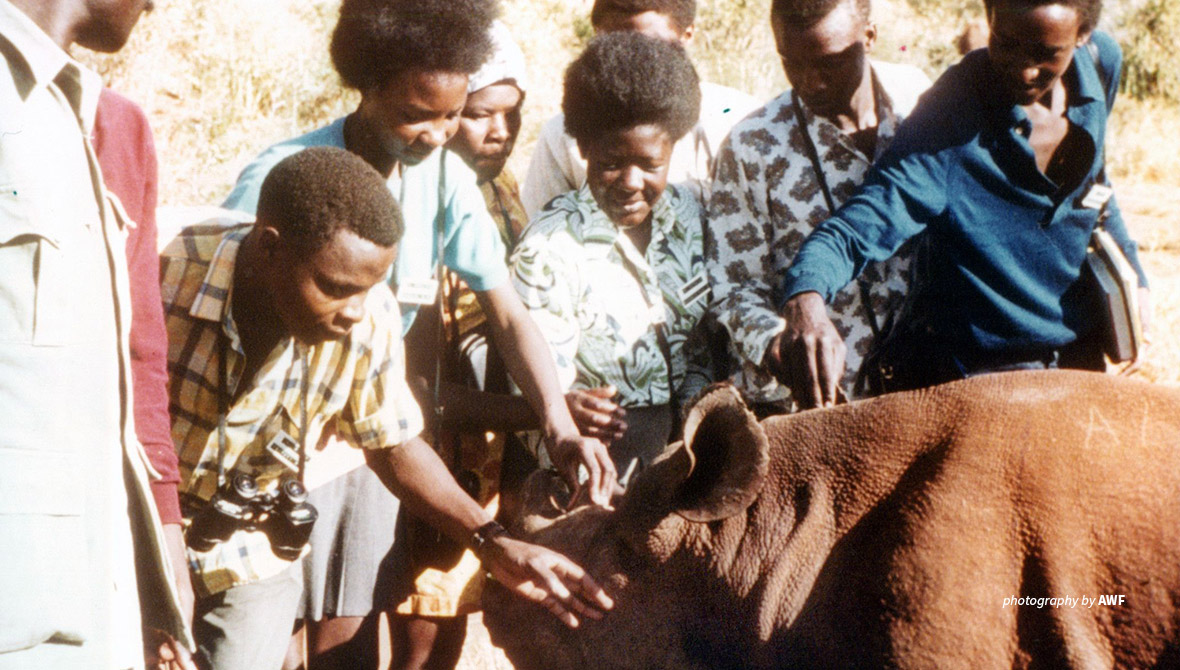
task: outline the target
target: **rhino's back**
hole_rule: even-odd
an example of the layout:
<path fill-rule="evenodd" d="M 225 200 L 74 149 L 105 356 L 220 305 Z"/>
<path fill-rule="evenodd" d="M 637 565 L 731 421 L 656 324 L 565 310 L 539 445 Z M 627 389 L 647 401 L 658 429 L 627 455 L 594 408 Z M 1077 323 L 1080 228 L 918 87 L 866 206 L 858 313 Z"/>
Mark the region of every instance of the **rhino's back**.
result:
<path fill-rule="evenodd" d="M 1033 656 L 1074 665 L 1149 667 L 1165 655 L 1164 640 L 1177 641 L 1176 603 L 1180 601 L 1180 409 L 1180 392 L 1089 373 L 1053 372 L 988 376 L 911 394 L 897 394 L 839 409 L 840 421 L 820 412 L 765 423 L 775 453 L 773 478 L 784 488 L 808 491 L 811 519 L 801 519 L 794 533 L 807 540 L 790 550 L 821 554 L 804 601 L 780 603 L 774 629 L 775 665 L 943 667 L 1018 667 Z M 1077 598 L 1076 605 L 1015 606 L 1006 599 Z M 1124 594 L 1124 606 L 1082 607 L 1080 598 Z"/>

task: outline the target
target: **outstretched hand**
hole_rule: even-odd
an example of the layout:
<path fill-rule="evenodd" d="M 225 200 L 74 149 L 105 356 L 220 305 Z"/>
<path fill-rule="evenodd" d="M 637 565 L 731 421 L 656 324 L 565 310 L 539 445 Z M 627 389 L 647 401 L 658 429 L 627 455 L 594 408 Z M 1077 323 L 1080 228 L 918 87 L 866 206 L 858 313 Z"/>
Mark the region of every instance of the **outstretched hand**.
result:
<path fill-rule="evenodd" d="M 605 446 L 599 440 L 574 434 L 559 436 L 546 440 L 546 447 L 553 466 L 560 474 L 572 491 L 576 491 L 583 485 L 579 473 L 579 466 L 584 466 L 588 477 L 586 483 L 591 502 L 607 507 L 617 487 L 617 472 Z"/>
<path fill-rule="evenodd" d="M 829 318 L 822 297 L 814 292 L 805 292 L 790 298 L 783 307 L 782 315 L 786 322 L 786 329 L 772 340 L 766 354 L 766 363 L 778 380 L 789 387 L 796 403 L 803 409 L 836 404 L 840 380 L 843 375 L 845 363 L 845 344 Z"/>
<path fill-rule="evenodd" d="M 614 602 L 598 584 L 579 566 L 564 556 L 541 546 L 502 536 L 489 543 L 481 553 L 482 562 L 495 579 L 518 595 L 543 606 L 570 628 L 578 628 L 581 616 L 599 620 L 605 611 L 613 608 Z"/>
<path fill-rule="evenodd" d="M 580 389 L 567 392 L 565 397 L 572 417 L 582 435 L 597 439 L 606 445 L 622 437 L 628 427 L 624 419 L 626 411 L 612 400 L 618 391 L 613 385 L 591 389 Z"/>

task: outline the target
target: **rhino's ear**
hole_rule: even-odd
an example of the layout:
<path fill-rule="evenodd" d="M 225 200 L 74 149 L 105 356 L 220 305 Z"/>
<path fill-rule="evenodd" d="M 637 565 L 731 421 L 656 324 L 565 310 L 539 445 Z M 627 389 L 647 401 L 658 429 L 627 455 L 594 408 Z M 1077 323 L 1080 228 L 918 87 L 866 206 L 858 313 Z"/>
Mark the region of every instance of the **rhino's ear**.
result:
<path fill-rule="evenodd" d="M 706 522 L 722 519 L 744 512 L 757 497 L 768 470 L 768 443 L 765 433 L 752 413 L 748 410 L 733 385 L 717 385 L 703 394 L 689 412 L 684 429 L 685 450 L 691 461 L 691 471 L 678 487 L 673 503 L 676 512 L 689 521 Z"/>

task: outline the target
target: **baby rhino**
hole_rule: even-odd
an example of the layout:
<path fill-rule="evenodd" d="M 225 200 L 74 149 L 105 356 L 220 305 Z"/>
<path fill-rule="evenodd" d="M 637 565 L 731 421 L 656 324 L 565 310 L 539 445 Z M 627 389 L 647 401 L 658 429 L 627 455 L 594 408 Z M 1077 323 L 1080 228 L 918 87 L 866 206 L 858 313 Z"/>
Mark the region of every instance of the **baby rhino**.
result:
<path fill-rule="evenodd" d="M 731 387 L 718 387 L 704 396 L 687 417 L 684 441 L 638 477 L 613 510 L 584 507 L 550 520 L 531 515 L 532 538 L 579 561 L 613 596 L 617 605 L 601 619 L 567 630 L 541 609 L 492 587 L 485 594 L 485 623 L 516 666 L 523 669 L 906 668 L 1180 668 L 1180 391 L 1109 376 L 1055 371 L 986 376 L 924 390 L 756 422 Z"/>

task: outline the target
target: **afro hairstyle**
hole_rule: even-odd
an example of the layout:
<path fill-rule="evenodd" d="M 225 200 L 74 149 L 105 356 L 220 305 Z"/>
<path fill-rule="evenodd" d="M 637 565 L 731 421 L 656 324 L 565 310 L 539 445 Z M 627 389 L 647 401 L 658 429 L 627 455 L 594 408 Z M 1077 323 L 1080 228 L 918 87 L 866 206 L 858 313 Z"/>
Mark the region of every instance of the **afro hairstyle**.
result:
<path fill-rule="evenodd" d="M 356 154 L 336 147 L 312 147 L 281 160 L 268 174 L 261 187 L 256 218 L 276 228 L 282 237 L 303 253 L 312 254 L 325 246 L 340 229 L 346 229 L 379 246 L 389 248 L 400 240 L 404 227 L 399 206 L 379 173 Z"/>
<path fill-rule="evenodd" d="M 345 85 L 363 92 L 381 87 L 401 72 L 415 70 L 451 72 L 470 75 L 477 71 L 492 53 L 491 26 L 498 13 L 497 0 L 343 0 L 338 21 L 331 38 L 330 53 L 333 64 Z"/>
<path fill-rule="evenodd" d="M 984 7 L 990 23 L 992 12 L 1000 6 L 1007 8 L 1021 10 L 1033 9 L 1040 6 L 1056 4 L 1072 8 L 1076 11 L 1080 21 L 1079 31 L 1083 34 L 1090 34 L 1096 27 L 1102 12 L 1102 0 L 984 0 Z"/>
<path fill-rule="evenodd" d="M 620 14 L 626 16 L 641 14 L 649 11 L 668 16 L 682 31 L 695 24 L 696 0 L 595 0 L 591 12 L 591 25 L 599 26 L 606 14 Z"/>
<path fill-rule="evenodd" d="M 859 16 L 866 22 L 870 20 L 871 10 L 871 0 L 772 0 L 771 7 L 771 18 L 785 25 L 801 29 L 809 28 L 828 16 L 832 11 L 846 2 L 852 1 Z"/>
<path fill-rule="evenodd" d="M 562 107 L 566 132 L 580 143 L 593 140 L 605 133 L 647 124 L 658 125 L 666 131 L 674 142 L 689 132 L 698 120 L 701 97 L 699 79 L 684 49 L 680 44 L 628 32 L 618 32 L 595 36 L 584 52 L 566 69 Z"/>

